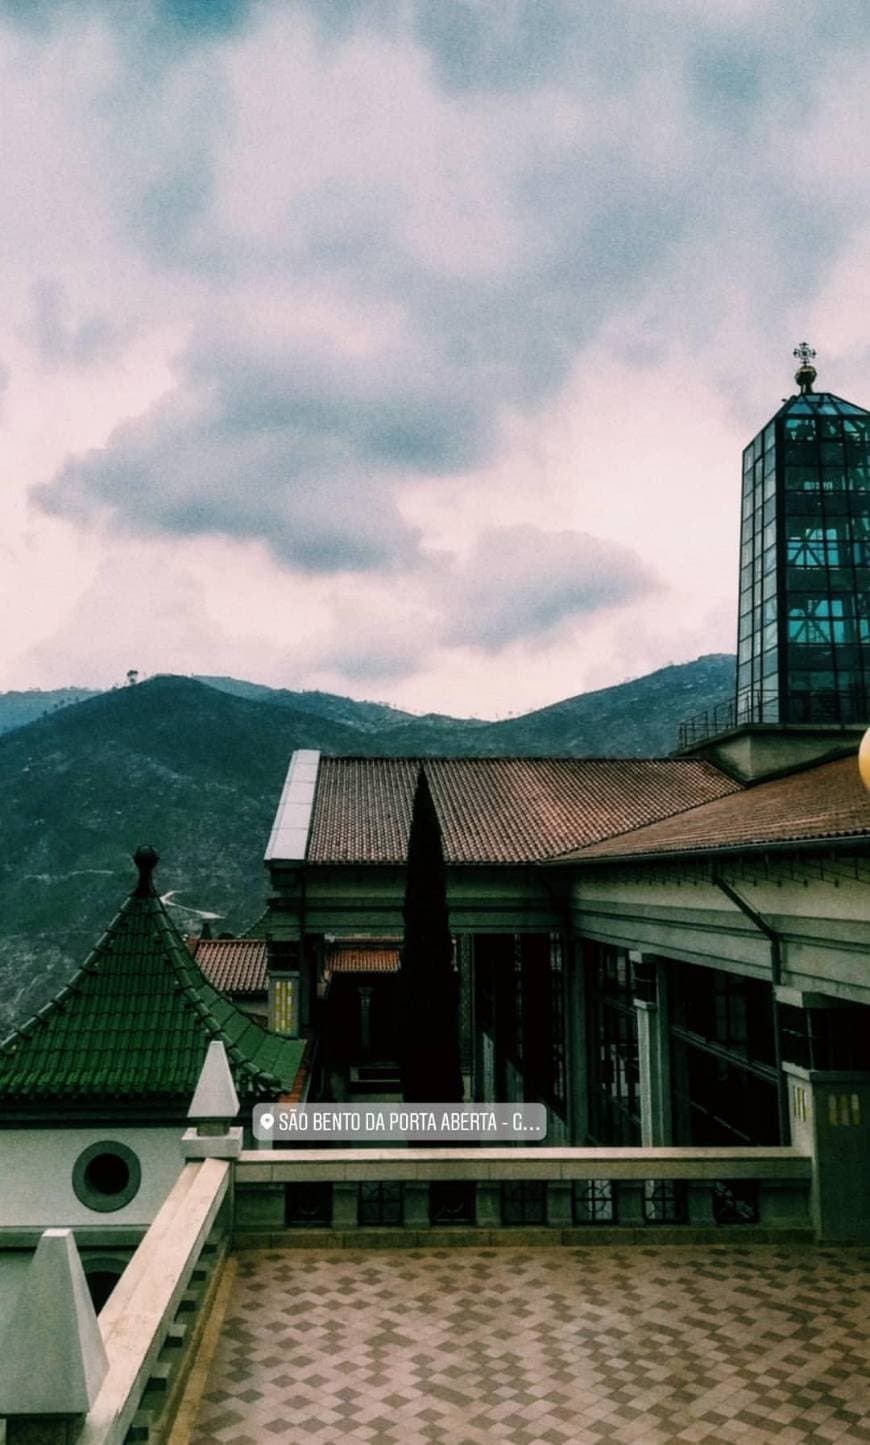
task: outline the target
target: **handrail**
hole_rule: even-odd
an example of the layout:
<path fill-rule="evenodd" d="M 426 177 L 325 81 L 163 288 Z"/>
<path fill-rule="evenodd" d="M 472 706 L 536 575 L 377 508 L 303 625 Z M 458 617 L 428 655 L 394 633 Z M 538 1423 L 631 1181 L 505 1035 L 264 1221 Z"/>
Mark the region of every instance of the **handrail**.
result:
<path fill-rule="evenodd" d="M 100 1325 L 109 1360 L 109 1370 L 77 1439 L 77 1445 L 121 1445 L 131 1424 L 180 1301 L 189 1282 L 229 1186 L 231 1166 L 227 1160 L 209 1159 L 186 1164 L 100 1316 Z"/>
<path fill-rule="evenodd" d="M 293 1149 L 241 1152 L 236 1167 L 236 1181 L 241 1185 L 302 1179 L 327 1182 L 445 1178 L 458 1168 L 466 1179 L 496 1180 L 507 1176 L 559 1180 L 608 1178 L 644 1180 L 651 1177 L 696 1180 L 733 1178 L 808 1179 L 812 1171 L 811 1155 L 791 1146 L 612 1148 L 537 1147 L 373 1149 Z"/>
<path fill-rule="evenodd" d="M 782 715 L 780 693 L 769 689 L 755 689 L 742 691 L 735 697 L 717 702 L 682 721 L 678 728 L 678 751 L 740 726 L 753 723 L 832 724 L 844 726 L 865 722 L 870 714 L 870 689 L 858 684 L 847 688 L 820 690 L 809 693 L 791 693 L 788 699 L 787 715 Z"/>

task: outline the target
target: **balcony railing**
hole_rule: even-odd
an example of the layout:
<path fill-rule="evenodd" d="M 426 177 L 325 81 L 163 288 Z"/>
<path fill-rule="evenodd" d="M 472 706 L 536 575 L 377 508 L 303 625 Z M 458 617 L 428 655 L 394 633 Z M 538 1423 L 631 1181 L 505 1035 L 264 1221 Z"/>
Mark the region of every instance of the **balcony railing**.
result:
<path fill-rule="evenodd" d="M 541 1243 L 583 1243 L 593 1232 L 629 1241 L 633 1233 L 649 1239 L 652 1231 L 717 1232 L 732 1225 L 755 1238 L 812 1238 L 809 1211 L 811 1159 L 793 1148 L 639 1148 L 599 1149 L 512 1147 L 508 1149 L 283 1150 L 243 1152 L 236 1166 L 234 1241 L 236 1245 L 342 1244 L 358 1248 L 366 1243 L 426 1245 L 449 1234 L 452 1242 L 509 1244 L 519 1230 Z"/>
<path fill-rule="evenodd" d="M 870 721 L 870 690 L 864 687 L 852 687 L 847 689 L 807 692 L 790 692 L 787 702 L 775 691 L 757 689 L 743 692 L 735 698 L 725 699 L 699 712 L 678 725 L 678 750 L 683 750 L 736 727 L 753 723 L 814 724 L 843 726 L 863 725 Z"/>

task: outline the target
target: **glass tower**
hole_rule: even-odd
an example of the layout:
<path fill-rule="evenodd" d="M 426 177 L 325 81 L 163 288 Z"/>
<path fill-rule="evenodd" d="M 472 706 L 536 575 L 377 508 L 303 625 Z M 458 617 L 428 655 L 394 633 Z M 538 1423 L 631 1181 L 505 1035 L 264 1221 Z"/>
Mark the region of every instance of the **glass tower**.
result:
<path fill-rule="evenodd" d="M 743 457 L 736 722 L 867 724 L 870 714 L 870 412 L 829 393 L 813 391 L 815 353 L 804 343 L 794 351 L 800 362 L 795 378 L 800 387 L 745 449 Z"/>

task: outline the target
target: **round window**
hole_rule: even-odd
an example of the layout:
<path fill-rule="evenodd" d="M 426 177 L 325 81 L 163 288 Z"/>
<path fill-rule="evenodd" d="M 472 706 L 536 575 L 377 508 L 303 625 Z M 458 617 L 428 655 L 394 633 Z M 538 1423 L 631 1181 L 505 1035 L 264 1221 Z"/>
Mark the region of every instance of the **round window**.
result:
<path fill-rule="evenodd" d="M 85 1167 L 85 1179 L 89 1188 L 101 1195 L 114 1197 L 123 1192 L 129 1183 L 130 1175 L 129 1164 L 121 1155 L 107 1152 L 96 1155 Z"/>
<path fill-rule="evenodd" d="M 90 1209 L 101 1212 L 111 1212 L 121 1209 L 134 1198 L 140 1188 L 141 1168 L 137 1155 L 126 1145 L 116 1141 L 101 1141 L 90 1146 L 81 1153 L 73 1168 L 72 1184 L 77 1198 Z"/>

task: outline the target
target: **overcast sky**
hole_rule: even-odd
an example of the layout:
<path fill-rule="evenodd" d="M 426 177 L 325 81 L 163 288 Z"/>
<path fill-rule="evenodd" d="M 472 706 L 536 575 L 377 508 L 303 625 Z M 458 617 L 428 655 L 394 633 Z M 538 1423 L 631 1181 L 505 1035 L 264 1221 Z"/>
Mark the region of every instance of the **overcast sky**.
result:
<path fill-rule="evenodd" d="M 818 349 L 819 385 L 870 406 L 870 7 L 862 0 L 195 0 L 0 0 L 0 616 L 0 688 L 115 684 L 128 670 L 230 674 L 279 686 L 323 688 L 418 709 L 493 716 L 522 710 L 735 645 L 740 448 L 794 388 L 792 346 L 806 338 Z"/>

